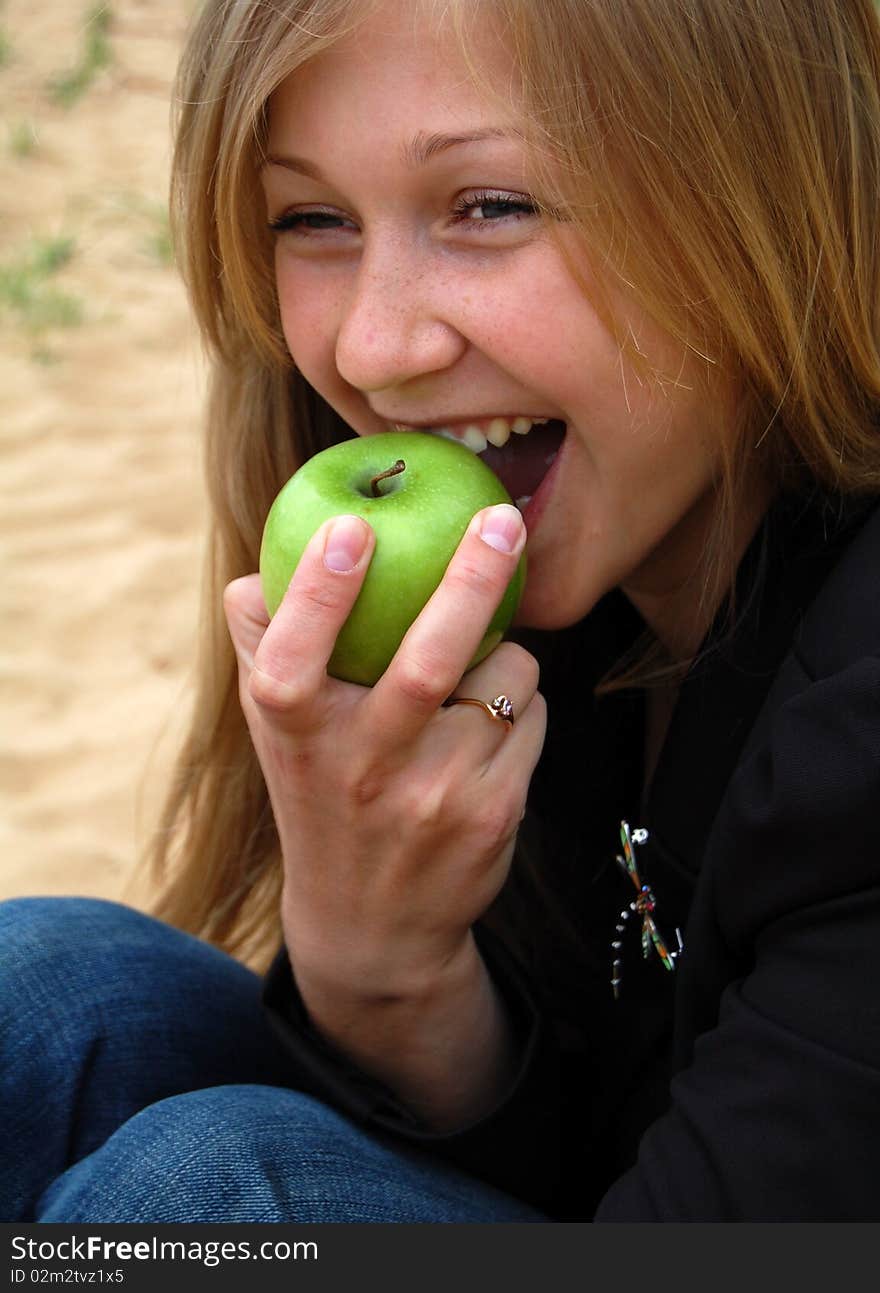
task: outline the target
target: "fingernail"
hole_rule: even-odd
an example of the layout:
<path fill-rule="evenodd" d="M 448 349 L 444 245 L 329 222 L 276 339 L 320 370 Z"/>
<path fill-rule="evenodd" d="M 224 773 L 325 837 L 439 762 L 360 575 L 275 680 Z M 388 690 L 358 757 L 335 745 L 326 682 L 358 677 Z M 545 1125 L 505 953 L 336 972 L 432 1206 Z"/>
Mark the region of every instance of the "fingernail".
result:
<path fill-rule="evenodd" d="M 524 527 L 521 515 L 517 508 L 509 504 L 501 504 L 494 507 L 483 515 L 480 525 L 480 536 L 489 546 L 503 553 L 514 553 L 521 544 L 524 537 Z"/>
<path fill-rule="evenodd" d="M 323 559 L 326 567 L 334 572 L 349 572 L 357 565 L 363 555 L 367 543 L 368 531 L 364 522 L 356 516 L 342 516 L 335 519 L 330 527 L 325 540 Z"/>

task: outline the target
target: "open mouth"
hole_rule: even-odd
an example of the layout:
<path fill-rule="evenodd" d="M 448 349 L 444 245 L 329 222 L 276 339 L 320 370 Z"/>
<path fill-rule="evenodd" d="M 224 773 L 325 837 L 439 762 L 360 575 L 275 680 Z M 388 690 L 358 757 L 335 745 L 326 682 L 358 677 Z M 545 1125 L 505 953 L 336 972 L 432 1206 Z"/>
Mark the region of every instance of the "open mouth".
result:
<path fill-rule="evenodd" d="M 521 511 L 526 508 L 553 464 L 565 436 L 566 424 L 560 420 L 551 419 L 545 422 L 534 423 L 526 433 L 512 434 L 501 447 L 489 442 L 479 455 L 501 481 Z"/>
<path fill-rule="evenodd" d="M 479 421 L 462 428 L 437 427 L 429 429 L 431 434 L 437 434 L 460 442 L 480 456 L 500 480 L 520 510 L 525 510 L 553 464 L 565 436 L 566 423 L 556 419 L 519 416 L 512 418 L 498 417 Z"/>

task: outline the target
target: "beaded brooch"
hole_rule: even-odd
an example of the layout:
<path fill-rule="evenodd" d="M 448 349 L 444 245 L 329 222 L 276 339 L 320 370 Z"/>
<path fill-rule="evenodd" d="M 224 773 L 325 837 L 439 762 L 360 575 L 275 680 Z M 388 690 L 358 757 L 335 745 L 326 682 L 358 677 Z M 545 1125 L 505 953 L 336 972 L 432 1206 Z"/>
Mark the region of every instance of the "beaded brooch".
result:
<path fill-rule="evenodd" d="M 635 855 L 635 847 L 644 844 L 648 838 L 648 831 L 640 828 L 631 831 L 627 821 L 622 821 L 620 827 L 620 837 L 624 855 L 617 855 L 615 860 L 637 889 L 637 896 L 620 912 L 615 929 L 616 936 L 611 945 L 612 953 L 611 985 L 615 1000 L 619 998 L 622 981 L 622 960 L 623 938 L 630 916 L 634 913 L 641 917 L 641 943 L 643 959 L 647 959 L 653 947 L 665 968 L 674 972 L 676 960 L 684 950 L 680 930 L 676 927 L 677 950 L 670 951 L 660 934 L 653 917 L 657 904 L 653 891 L 640 875 Z"/>

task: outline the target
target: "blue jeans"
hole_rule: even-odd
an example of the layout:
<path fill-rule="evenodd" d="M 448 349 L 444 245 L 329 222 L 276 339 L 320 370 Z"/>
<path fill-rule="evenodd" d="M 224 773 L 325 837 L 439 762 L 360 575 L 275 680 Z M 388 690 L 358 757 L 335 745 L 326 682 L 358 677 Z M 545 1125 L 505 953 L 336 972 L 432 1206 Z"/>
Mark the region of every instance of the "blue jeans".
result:
<path fill-rule="evenodd" d="M 548 1220 L 529 1207 L 423 1154 L 366 1132 L 315 1099 L 292 1088 L 285 1058 L 262 1017 L 259 978 L 223 953 L 194 938 L 120 904 L 80 898 L 31 898 L 0 902 L 0 1221 L 81 1222 L 504 1222 Z"/>

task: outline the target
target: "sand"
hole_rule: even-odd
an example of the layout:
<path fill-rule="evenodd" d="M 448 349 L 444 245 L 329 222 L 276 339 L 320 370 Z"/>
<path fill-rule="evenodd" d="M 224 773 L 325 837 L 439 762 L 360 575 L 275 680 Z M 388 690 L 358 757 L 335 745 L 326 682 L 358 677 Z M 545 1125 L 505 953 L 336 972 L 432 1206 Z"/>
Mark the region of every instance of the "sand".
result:
<path fill-rule="evenodd" d="M 49 893 L 84 894 L 147 903 L 138 858 L 157 810 L 190 696 L 204 513 L 198 454 L 203 365 L 181 285 L 169 261 L 165 215 L 170 148 L 169 107 L 174 69 L 193 5 L 185 0 L 109 0 L 105 61 L 61 104 L 50 88 L 51 80 L 84 64 L 91 0 L 0 0 L 0 655 L 0 897 Z"/>

